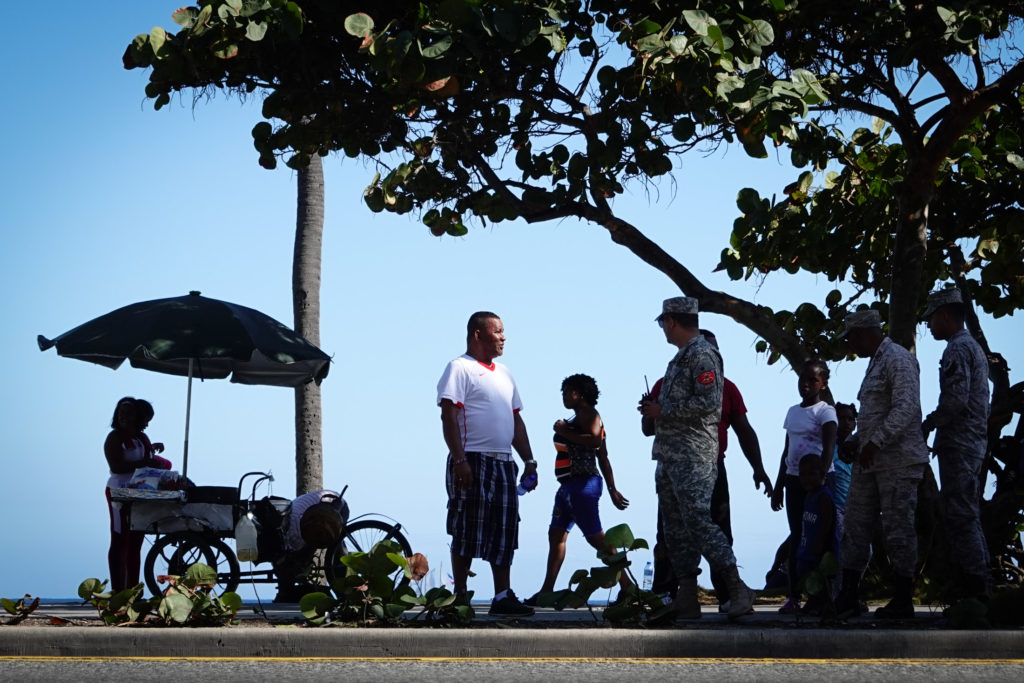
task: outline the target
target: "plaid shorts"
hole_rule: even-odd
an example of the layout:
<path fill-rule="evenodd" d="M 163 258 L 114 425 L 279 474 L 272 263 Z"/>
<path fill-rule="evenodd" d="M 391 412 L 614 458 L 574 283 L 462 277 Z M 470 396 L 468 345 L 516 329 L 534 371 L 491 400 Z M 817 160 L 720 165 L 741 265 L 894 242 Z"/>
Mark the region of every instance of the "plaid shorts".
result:
<path fill-rule="evenodd" d="M 512 459 L 505 460 L 467 451 L 466 458 L 474 476 L 473 486 L 465 491 L 454 484 L 449 455 L 446 471 L 446 487 L 448 495 L 447 531 L 452 537 L 451 552 L 466 558 L 479 558 L 499 566 L 511 566 L 514 551 L 518 546 L 518 497 L 516 491 L 518 479 L 518 466 Z"/>

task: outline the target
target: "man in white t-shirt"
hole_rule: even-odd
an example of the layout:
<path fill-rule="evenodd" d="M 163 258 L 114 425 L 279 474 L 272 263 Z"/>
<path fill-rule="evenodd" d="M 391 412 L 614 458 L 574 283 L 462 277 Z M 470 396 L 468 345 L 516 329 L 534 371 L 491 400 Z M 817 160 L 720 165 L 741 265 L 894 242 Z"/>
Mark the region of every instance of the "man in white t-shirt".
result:
<path fill-rule="evenodd" d="M 467 325 L 467 352 L 447 365 L 437 386 L 437 402 L 440 407 L 444 440 L 449 450 L 446 472 L 446 487 L 448 495 L 447 531 L 452 536 L 451 555 L 455 593 L 464 595 L 472 559 L 478 557 L 490 562 L 495 594 L 489 614 L 506 616 L 531 616 L 535 610 L 522 604 L 510 588 L 510 567 L 518 540 L 518 497 L 516 491 L 518 468 L 512 456 L 513 447 L 525 464 L 520 482 L 536 474 L 536 462 L 533 458 L 525 425 L 519 413 L 522 405 L 514 380 L 506 367 L 493 361 L 504 352 L 504 325 L 496 314 L 484 311 L 472 314 Z"/>

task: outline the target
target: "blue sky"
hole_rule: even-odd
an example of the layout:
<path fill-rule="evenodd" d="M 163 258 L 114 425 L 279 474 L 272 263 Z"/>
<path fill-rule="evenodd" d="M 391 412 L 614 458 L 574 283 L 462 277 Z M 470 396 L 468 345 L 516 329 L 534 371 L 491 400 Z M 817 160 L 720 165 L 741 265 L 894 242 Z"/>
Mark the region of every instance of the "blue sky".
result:
<path fill-rule="evenodd" d="M 249 132 L 260 118 L 258 105 L 220 97 L 193 106 L 190 97 L 155 113 L 143 94 L 145 73 L 121 69 L 120 56 L 133 36 L 158 24 L 172 30 L 173 3 L 147 0 L 115 3 L 100 19 L 94 8 L 78 3 L 37 8 L 38 22 L 8 33 L 0 48 L 7 75 L 0 121 L 5 134 L 0 211 L 0 271 L 4 287 L 0 352 L 7 359 L 5 408 L 0 415 L 4 493 L 0 500 L 0 596 L 73 597 L 81 579 L 107 576 L 108 518 L 102 490 L 108 473 L 101 449 L 115 402 L 123 394 L 147 398 L 157 410 L 149 431 L 179 468 L 187 389 L 184 379 L 124 367 L 115 371 L 37 351 L 35 335 L 55 336 L 93 317 L 134 301 L 182 295 L 190 290 L 257 308 L 291 325 L 290 285 L 296 181 L 289 169 L 260 169 Z M 581 371 L 597 378 L 617 484 L 633 504 L 624 514 L 601 500 L 605 527 L 624 522 L 653 542 L 655 509 L 650 441 L 640 435 L 635 405 L 647 377 L 653 384 L 674 352 L 653 322 L 663 298 L 679 294 L 668 279 L 610 241 L 604 229 L 571 221 L 474 227 L 466 238 L 434 238 L 416 218 L 371 214 L 360 198 L 374 171 L 360 162 L 332 156 L 325 160 L 327 216 L 323 250 L 321 346 L 335 360 L 323 387 L 325 485 L 347 491 L 352 514 L 383 513 L 405 524 L 411 543 L 437 568 L 448 568 L 443 471 L 445 456 L 434 387 L 446 362 L 464 351 L 465 319 L 477 309 L 501 314 L 508 333 L 504 361 L 516 376 L 525 405 L 523 414 L 543 476 L 539 488 L 522 499 L 520 545 L 512 570 L 513 586 L 521 596 L 533 594 L 542 581 L 553 494 L 551 424 L 565 415 L 558 390 L 562 377 Z M 712 270 L 728 238 L 738 189 L 750 185 L 769 195 L 796 177 L 784 160 L 751 161 L 736 149 L 688 158 L 674 178 L 651 193 L 636 187 L 615 208 L 714 287 L 774 308 L 821 301 L 832 284 L 806 275 L 736 283 Z M 276 496 L 294 492 L 293 392 L 210 381 L 194 385 L 188 475 L 199 484 L 234 485 L 242 473 L 256 469 L 274 472 Z M 783 441 L 782 422 L 787 408 L 798 401 L 795 377 L 783 363 L 771 366 L 754 353 L 755 334 L 723 317 L 707 314 L 701 322 L 719 335 L 727 374 L 740 388 L 759 436 L 766 467 L 774 478 Z M 786 529 L 784 513 L 772 513 L 734 441 L 728 456 L 736 554 L 748 583 L 758 588 Z M 985 321 L 985 332 L 1015 371 L 1024 367 L 1017 320 Z M 924 412 L 935 405 L 940 347 L 922 326 L 920 348 Z M 833 365 L 832 391 L 839 400 L 853 401 L 866 365 L 861 360 Z M 595 560 L 583 537 L 573 532 L 561 581 Z M 470 586 L 482 597 L 490 597 L 490 573 L 483 569 Z M 638 577 L 650 555 L 636 555 Z"/>

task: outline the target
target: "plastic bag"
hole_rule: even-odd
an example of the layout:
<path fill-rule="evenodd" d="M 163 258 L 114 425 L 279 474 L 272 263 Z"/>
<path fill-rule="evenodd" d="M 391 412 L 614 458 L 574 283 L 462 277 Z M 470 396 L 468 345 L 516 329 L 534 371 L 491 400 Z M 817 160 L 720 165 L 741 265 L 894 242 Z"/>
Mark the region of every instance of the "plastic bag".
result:
<path fill-rule="evenodd" d="M 125 487 L 144 490 L 172 490 L 180 488 L 180 473 L 173 470 L 166 470 L 150 467 L 137 468 Z"/>

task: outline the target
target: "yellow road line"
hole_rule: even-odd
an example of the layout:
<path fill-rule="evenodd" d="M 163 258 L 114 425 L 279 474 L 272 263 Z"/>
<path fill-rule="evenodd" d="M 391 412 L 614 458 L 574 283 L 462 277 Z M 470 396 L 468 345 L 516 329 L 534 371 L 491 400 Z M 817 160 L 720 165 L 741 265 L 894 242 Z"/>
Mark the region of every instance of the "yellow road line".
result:
<path fill-rule="evenodd" d="M 49 662 L 53 661 L 92 662 L 131 661 L 148 662 L 219 662 L 252 661 L 271 662 L 398 662 L 449 663 L 453 662 L 476 663 L 598 663 L 631 664 L 766 664 L 827 665 L 831 664 L 856 665 L 900 664 L 905 665 L 952 665 L 961 666 L 1024 665 L 1024 659 L 896 659 L 874 658 L 842 659 L 780 658 L 668 658 L 662 657 L 640 658 L 584 657 L 370 657 L 364 656 L 342 657 L 323 656 L 283 657 L 231 657 L 159 656 L 32 656 L 0 655 L 0 661 L 28 661 Z"/>

